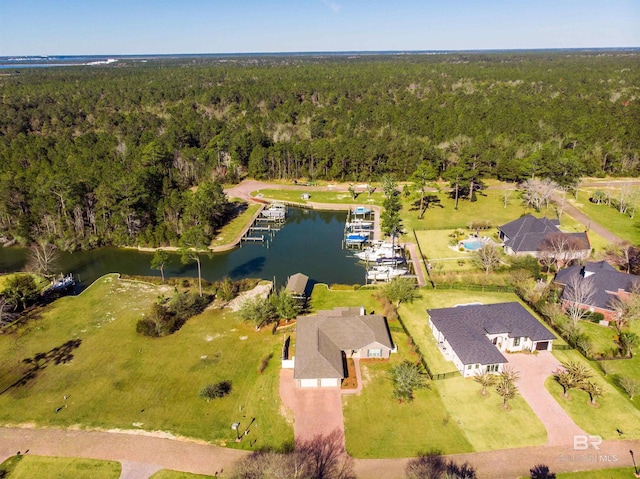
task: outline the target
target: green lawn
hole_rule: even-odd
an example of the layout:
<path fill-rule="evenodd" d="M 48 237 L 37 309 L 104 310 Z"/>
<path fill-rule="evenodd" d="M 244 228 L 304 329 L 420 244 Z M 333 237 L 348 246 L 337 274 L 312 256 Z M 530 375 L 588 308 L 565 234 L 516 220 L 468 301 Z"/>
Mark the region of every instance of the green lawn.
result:
<path fill-rule="evenodd" d="M 622 377 L 634 379 L 640 383 L 640 345 L 634 349 L 634 353 L 632 359 L 611 360 L 599 361 L 599 365 L 607 372 L 606 379 L 610 382 L 615 384 Z M 634 321 L 629 329 L 640 337 L 640 321 Z M 640 409 L 640 393 L 635 395 L 632 402 L 636 408 Z"/>
<path fill-rule="evenodd" d="M 170 336 L 152 339 L 141 336 L 135 332 L 136 322 L 160 294 L 171 294 L 171 290 L 143 283 L 119 280 L 115 274 L 100 279 L 79 296 L 62 298 L 46 309 L 39 319 L 0 337 L 0 392 L 0 424 L 33 423 L 40 426 L 68 427 L 79 424 L 89 428 L 159 430 L 234 447 L 249 448 L 249 440 L 238 444 L 230 441 L 233 437 L 230 424 L 237 421 L 248 423 L 254 416 L 259 427 L 253 427 L 251 439 L 257 439 L 256 447 L 279 447 L 293 440 L 292 427 L 280 413 L 279 366 L 275 359 L 260 376 L 256 371 L 261 358 L 270 353 L 279 356 L 282 338 L 267 331 L 255 332 L 253 327 L 240 321 L 234 313 L 211 310 L 189 320 L 181 330 Z M 204 385 L 223 380 L 232 380 L 233 390 L 229 396 L 208 403 L 197 395 Z M 39 369 L 31 369 L 34 378 L 28 377 L 29 369 L 23 360 L 49 351 L 48 360 L 41 360 Z M 67 351 L 54 349 L 67 344 Z M 57 365 L 55 358 L 64 360 Z"/>
<path fill-rule="evenodd" d="M 603 354 L 607 351 L 613 349 L 617 350 L 617 346 L 614 342 L 614 339 L 617 335 L 616 331 L 611 327 L 605 327 L 598 324 L 586 321 L 581 321 L 580 326 L 581 328 L 589 338 L 593 346 L 593 354 L 597 355 L 599 354 Z"/>
<path fill-rule="evenodd" d="M 562 387 L 550 376 L 544 384 L 547 388 L 578 426 L 590 434 L 596 434 L 601 436 L 605 439 L 619 439 L 618 429 L 624 432 L 624 438 L 640 438 L 640 411 L 624 396 L 613 386 L 603 378 L 599 371 L 590 364 L 584 357 L 574 350 L 566 351 L 560 351 L 554 350 L 553 354 L 562 362 L 573 361 L 584 363 L 590 367 L 594 375 L 593 381 L 601 385 L 605 394 L 597 400 L 598 406 L 589 405 L 589 397 L 586 392 L 572 389 L 569 394 L 570 400 L 564 399 Z"/>
<path fill-rule="evenodd" d="M 450 415 L 451 420 L 457 423 L 463 430 L 474 451 L 480 451 L 542 445 L 546 443 L 547 437 L 546 430 L 544 426 L 523 398 L 519 396 L 509 402 L 509 409 L 505 410 L 502 406 L 503 400 L 493 389 L 488 390 L 490 395 L 484 397 L 480 396 L 481 388 L 472 378 L 457 377 L 434 382 Z"/>
<path fill-rule="evenodd" d="M 404 200 L 401 213 L 404 227 L 408 231 L 414 230 L 466 228 L 471 221 L 490 221 L 491 225 L 495 227 L 513 220 L 532 211 L 524 207 L 518 193 L 513 190 L 507 202 L 507 208 L 504 207 L 504 190 L 486 190 L 477 195 L 477 201 L 460 200 L 457 211 L 455 207 L 455 201 L 449 197 L 447 192 L 433 193 L 428 193 L 437 197 L 440 201 L 429 206 L 422 219 L 418 219 L 419 211 L 411 205 L 412 201 Z"/>
<path fill-rule="evenodd" d="M 379 288 L 370 286 L 356 290 L 350 289 L 330 289 L 326 284 L 316 284 L 311 297 L 311 306 L 314 311 L 332 309 L 335 307 L 355 307 L 364 306 L 367 313 L 376 312 L 382 314 L 380 303 L 374 299 L 374 295 Z"/>
<path fill-rule="evenodd" d="M 70 478 L 77 479 L 119 479 L 121 472 L 121 463 L 113 461 L 72 458 L 50 457 L 28 455 L 13 456 L 0 465 L 0 477 L 8 479 L 66 479 Z M 2 471 L 6 471 L 7 475 L 2 475 Z"/>
<path fill-rule="evenodd" d="M 589 199 L 596 188 L 580 190 L 577 201 L 572 197 L 570 200 L 571 204 L 578 208 L 599 224 L 623 238 L 635 244 L 640 243 L 640 228 L 639 217 L 630 218 L 628 214 L 619 213 L 616 209 L 603 204 L 598 205 L 590 202 Z M 611 189 L 614 199 L 616 195 L 615 190 Z"/>
<path fill-rule="evenodd" d="M 214 247 L 228 244 L 234 241 L 239 236 L 242 231 L 249 223 L 260 207 L 258 204 L 249 204 L 233 198 L 233 202 L 240 212 L 237 216 L 233 218 L 230 222 L 223 226 L 213 239 L 209 247 Z"/>
<path fill-rule="evenodd" d="M 579 472 L 559 473 L 555 474 L 557 479 L 583 479 L 587 477 L 590 479 L 628 479 L 633 478 L 634 471 L 634 467 L 626 467 L 624 468 L 613 468 L 597 470 L 583 471 Z"/>
<path fill-rule="evenodd" d="M 163 469 L 153 474 L 150 479 L 214 479 L 215 476 L 203 475 L 185 472 Z"/>
<path fill-rule="evenodd" d="M 338 204 L 365 205 L 371 204 L 381 206 L 384 200 L 383 194 L 379 191 L 374 193 L 370 196 L 366 193 L 360 193 L 355 200 L 347 191 L 317 191 L 305 190 L 302 186 L 300 190 L 295 190 L 263 189 L 250 193 L 254 197 L 259 197 L 259 195 L 268 199 L 306 204 L 311 202 L 316 203 Z M 306 200 L 302 199 L 302 195 L 306 193 L 310 193 L 310 199 Z"/>
<path fill-rule="evenodd" d="M 388 372 L 390 367 L 405 359 L 415 362 L 418 357 L 406 347 L 407 337 L 398 321 L 390 321 L 389 326 L 394 342 L 398 346 L 399 352 L 392 355 L 389 361 L 370 362 L 360 361 L 365 387 L 360 395 L 343 396 L 347 452 L 357 458 L 407 457 L 438 448 L 445 453 L 470 452 L 472 448 L 460 427 L 450 417 L 437 390 L 433 388 L 417 391 L 412 402 L 399 403 L 393 397 L 393 388 Z"/>

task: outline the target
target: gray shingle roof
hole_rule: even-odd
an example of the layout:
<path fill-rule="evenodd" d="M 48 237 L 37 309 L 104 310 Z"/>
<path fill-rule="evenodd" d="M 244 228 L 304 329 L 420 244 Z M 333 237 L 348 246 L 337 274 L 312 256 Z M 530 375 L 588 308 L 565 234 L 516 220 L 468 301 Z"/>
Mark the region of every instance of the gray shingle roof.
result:
<path fill-rule="evenodd" d="M 297 317 L 296 334 L 296 354 L 294 366 L 294 379 L 334 378 L 344 378 L 344 370 L 341 351 L 358 350 L 370 344 L 376 343 L 391 350 L 393 346 L 385 318 L 380 315 L 364 315 L 362 308 L 336 308 L 329 311 L 319 311 L 316 316 Z"/>
<path fill-rule="evenodd" d="M 297 273 L 289 277 L 287 284 L 286 290 L 293 294 L 298 295 L 305 295 L 309 277 L 301 273 Z"/>
<path fill-rule="evenodd" d="M 527 337 L 534 341 L 543 341 L 556 339 L 554 335 L 549 331 L 519 303 L 514 302 L 496 304 L 460 306 L 452 308 L 431 309 L 427 311 L 434 325 L 441 332 L 464 364 L 493 364 L 508 362 L 492 342 L 487 338 L 487 334 L 494 334 L 505 333 L 510 337 Z"/>
<path fill-rule="evenodd" d="M 593 295 L 590 299 L 588 306 L 592 306 L 608 310 L 614 310 L 612 302 L 615 298 L 614 294 L 621 290 L 628 292 L 633 292 L 635 285 L 640 285 L 640 276 L 628 274 L 620 272 L 605 261 L 598 262 L 587 262 L 585 266 L 578 265 L 560 270 L 556 275 L 555 282 L 566 287 L 561 296 L 565 296 L 565 292 L 570 286 L 574 278 L 580 281 L 590 281 L 594 286 L 594 291 Z"/>
<path fill-rule="evenodd" d="M 546 236 L 560 231 L 556 225 L 557 221 L 551 220 L 545 217 L 541 218 L 537 218 L 530 214 L 528 214 L 502 226 L 498 227 L 506 237 L 504 244 L 509 247 L 515 252 L 532 252 L 539 251 Z M 587 234 L 583 232 L 581 233 L 562 233 L 577 240 L 581 246 L 581 249 L 590 249 L 590 244 Z"/>

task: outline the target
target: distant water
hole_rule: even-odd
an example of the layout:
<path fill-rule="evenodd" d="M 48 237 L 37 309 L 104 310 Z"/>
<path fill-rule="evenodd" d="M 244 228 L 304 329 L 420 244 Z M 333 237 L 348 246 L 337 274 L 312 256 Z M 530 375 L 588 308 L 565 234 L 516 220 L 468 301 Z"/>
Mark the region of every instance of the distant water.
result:
<path fill-rule="evenodd" d="M 182 54 L 152 54 L 130 55 L 64 55 L 42 56 L 0 56 L 0 69 L 13 69 L 59 67 L 116 64 L 123 61 L 132 62 L 145 62 L 157 60 L 183 59 L 187 60 L 204 59 L 221 60 L 237 58 L 302 57 L 328 57 L 418 55 L 441 55 L 470 53 L 496 53 L 539 52 L 570 52 L 574 53 L 616 51 L 640 51 L 638 47 L 623 48 L 594 48 L 510 50 L 506 49 L 486 50 L 406 50 L 372 51 L 275 52 L 237 53 Z"/>

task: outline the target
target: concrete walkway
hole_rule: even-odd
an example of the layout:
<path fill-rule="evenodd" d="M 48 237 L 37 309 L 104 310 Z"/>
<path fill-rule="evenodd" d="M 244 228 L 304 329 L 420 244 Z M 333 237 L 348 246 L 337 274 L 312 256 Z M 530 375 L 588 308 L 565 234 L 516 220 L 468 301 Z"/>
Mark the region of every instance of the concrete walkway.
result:
<path fill-rule="evenodd" d="M 544 384 L 546 379 L 556 370 L 561 367 L 561 363 L 548 351 L 541 351 L 537 354 L 510 354 L 506 355 L 510 366 L 520 373 L 520 379 L 517 383 L 519 392 L 543 424 L 547 431 L 547 446 L 562 446 L 573 445 L 574 435 L 582 435 L 587 434 L 577 426 L 553 396 L 549 393 Z"/>

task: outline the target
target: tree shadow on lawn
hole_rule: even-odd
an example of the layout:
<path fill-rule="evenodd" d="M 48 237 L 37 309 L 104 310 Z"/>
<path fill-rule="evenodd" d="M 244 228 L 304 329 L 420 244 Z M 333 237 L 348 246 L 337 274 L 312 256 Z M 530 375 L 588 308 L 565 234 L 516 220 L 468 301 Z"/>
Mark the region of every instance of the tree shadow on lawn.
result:
<path fill-rule="evenodd" d="M 54 365 L 65 364 L 71 361 L 74 357 L 73 351 L 79 347 L 82 341 L 80 338 L 67 341 L 60 346 L 54 348 L 47 352 L 36 353 L 33 357 L 23 359 L 22 363 L 28 367 L 20 378 L 0 392 L 0 396 L 15 387 L 24 386 L 31 381 L 37 378 L 40 372 L 46 368 L 52 362 Z"/>

